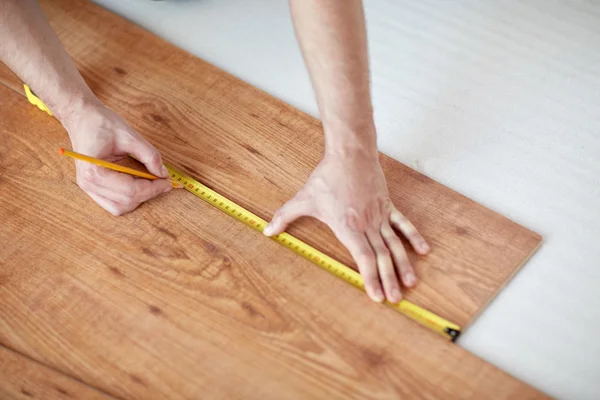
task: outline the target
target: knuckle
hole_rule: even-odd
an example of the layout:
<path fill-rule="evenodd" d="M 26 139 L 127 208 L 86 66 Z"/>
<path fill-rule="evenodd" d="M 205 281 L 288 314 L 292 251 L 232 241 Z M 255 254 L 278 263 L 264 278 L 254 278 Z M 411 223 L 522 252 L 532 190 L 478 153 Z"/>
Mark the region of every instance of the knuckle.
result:
<path fill-rule="evenodd" d="M 398 286 L 398 279 L 396 274 L 392 271 L 380 271 L 381 280 L 392 286 Z"/>
<path fill-rule="evenodd" d="M 385 238 L 387 244 L 392 253 L 401 252 L 404 250 L 404 246 L 400 238 L 397 234 L 394 233 L 394 234 L 390 236 Z"/>
<path fill-rule="evenodd" d="M 406 218 L 403 218 L 403 219 L 400 225 L 405 229 L 408 231 L 416 231 L 416 229 L 412 222 Z"/>
<path fill-rule="evenodd" d="M 391 199 L 389 197 L 384 199 L 381 202 L 381 209 L 387 214 L 389 214 L 394 208 L 394 206 Z"/>
<path fill-rule="evenodd" d="M 412 242 L 420 243 L 424 241 L 420 234 L 415 230 L 408 233 L 408 239 Z"/>
<path fill-rule="evenodd" d="M 408 260 L 406 259 L 404 260 L 402 260 L 399 264 L 399 269 L 404 272 L 404 273 L 409 271 L 412 270 L 412 266 Z"/>
<path fill-rule="evenodd" d="M 161 154 L 157 151 L 159 150 L 154 150 L 151 157 L 151 162 L 156 163 L 161 163 Z"/>
<path fill-rule="evenodd" d="M 393 239 L 396 237 L 397 237 L 395 233 L 392 228 L 388 225 L 384 225 L 381 229 L 381 234 L 384 239 Z"/>
<path fill-rule="evenodd" d="M 344 219 L 345 225 L 349 227 L 353 231 L 361 233 L 365 232 L 367 228 L 367 220 L 366 216 L 362 213 L 358 213 L 354 208 L 347 208 L 344 213 Z"/>
<path fill-rule="evenodd" d="M 415 238 L 416 239 L 423 240 L 423 238 L 419 231 L 418 231 L 414 225 L 410 225 L 412 226 L 412 228 L 409 233 L 410 233 L 410 236 Z"/>
<path fill-rule="evenodd" d="M 161 156 L 158 150 L 154 148 L 153 148 L 150 154 L 149 162 L 152 163 L 160 163 L 161 161 Z"/>
<path fill-rule="evenodd" d="M 86 182 L 89 183 L 97 183 L 99 177 L 97 171 L 93 168 L 86 168 L 82 171 L 81 175 L 81 179 Z"/>
<path fill-rule="evenodd" d="M 408 256 L 407 256 L 403 246 L 401 244 L 399 247 L 395 248 L 394 249 L 393 255 L 394 259 L 394 263 L 399 266 L 403 264 L 405 264 L 409 262 L 408 260 Z"/>
<path fill-rule="evenodd" d="M 378 259 L 379 263 L 383 263 L 384 261 L 380 259 L 389 259 L 391 254 L 388 248 L 384 246 L 379 246 L 376 248 L 376 252 L 378 256 Z"/>
<path fill-rule="evenodd" d="M 132 200 L 137 196 L 137 192 L 138 192 L 134 185 L 129 185 L 131 186 L 127 186 L 123 189 L 122 194 L 127 201 L 128 202 Z"/>
<path fill-rule="evenodd" d="M 407 257 L 406 252 L 404 246 L 400 240 L 397 236 L 394 240 L 390 241 L 390 246 L 391 254 L 393 255 L 394 259 L 402 259 Z"/>
<path fill-rule="evenodd" d="M 394 209 L 390 215 L 390 218 L 391 222 L 396 224 L 400 225 L 406 221 L 407 221 L 406 217 L 404 217 L 404 215 L 398 211 Z"/>

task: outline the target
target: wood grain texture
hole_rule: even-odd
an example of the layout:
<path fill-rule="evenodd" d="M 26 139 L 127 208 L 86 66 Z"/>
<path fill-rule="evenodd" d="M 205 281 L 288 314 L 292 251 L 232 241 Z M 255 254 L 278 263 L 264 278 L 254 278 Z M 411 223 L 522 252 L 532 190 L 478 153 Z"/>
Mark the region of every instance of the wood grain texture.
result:
<path fill-rule="evenodd" d="M 10 70 L 4 64 L 0 63 L 0 83 L 16 92 L 21 94 L 25 97 L 25 93 L 23 88 L 23 84 L 19 78 Z"/>
<path fill-rule="evenodd" d="M 16 399 L 26 400 L 39 399 L 46 400 L 63 399 L 76 399 L 105 400 L 114 399 L 112 397 L 45 366 L 0 345 L 0 396 L 3 400 Z"/>
<path fill-rule="evenodd" d="M 0 342 L 120 398 L 232 398 L 396 398 L 406 396 L 428 398 L 542 398 L 542 394 L 389 309 L 370 302 L 365 295 L 183 191 L 173 191 L 118 219 L 108 215 L 76 188 L 72 164 L 56 156 L 57 147 L 70 147 L 60 123 L 33 107 L 13 91 L 0 86 L 0 217 L 4 221 L 0 233 L 0 288 Z M 153 142 L 173 164 L 266 219 L 301 186 L 323 152 L 319 122 L 92 4 L 71 0 L 41 1 L 48 17 L 95 93 Z M 382 155 L 381 159 L 395 204 L 420 228 L 434 249 L 427 258 L 414 258 L 422 283 L 407 298 L 461 324 L 468 323 L 539 244 L 540 236 Z M 303 220 L 290 231 L 350 265 L 350 258 L 326 228 L 313 220 Z"/>
<path fill-rule="evenodd" d="M 24 98 L 0 85 L 0 106 L 7 117 L 0 120 L 0 217 L 4 223 L 0 230 L 0 242 L 8 244 L 0 250 L 0 343 L 119 397 L 191 399 L 201 395 L 205 398 L 367 398 L 390 399 L 406 396 L 429 398 L 543 398 L 541 394 L 437 335 L 398 315 L 395 311 L 372 303 L 361 293 L 186 193 L 177 190 L 142 206 L 135 212 L 116 219 L 97 207 L 75 186 L 72 165 L 56 154 L 56 147 L 69 144 L 59 122 L 30 106 Z M 268 255 L 278 259 L 266 262 Z"/>
<path fill-rule="evenodd" d="M 119 112 L 162 151 L 166 159 L 209 186 L 266 219 L 300 188 L 321 158 L 323 146 L 320 122 L 183 51 L 98 6 L 74 0 L 42 2 L 50 20 L 91 87 L 109 106 Z M 416 225 L 432 245 L 433 251 L 429 256 L 419 259 L 411 252 L 423 282 L 417 290 L 409 294 L 410 299 L 461 325 L 466 324 L 488 301 L 539 245 L 540 236 L 483 207 L 382 154 L 381 159 L 389 184 L 392 200 Z M 303 220 L 291 229 L 293 233 L 343 262 L 353 266 L 351 258 L 326 227 L 314 220 Z"/>

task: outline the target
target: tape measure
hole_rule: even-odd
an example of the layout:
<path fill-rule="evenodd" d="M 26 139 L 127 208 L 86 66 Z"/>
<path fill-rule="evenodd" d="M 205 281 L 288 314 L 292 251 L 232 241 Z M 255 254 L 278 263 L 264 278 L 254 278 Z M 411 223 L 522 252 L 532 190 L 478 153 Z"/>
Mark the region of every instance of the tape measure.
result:
<path fill-rule="evenodd" d="M 176 170 L 171 166 L 166 164 L 172 180 L 180 182 L 186 190 L 208 203 L 257 231 L 261 233 L 268 222 L 192 178 Z M 365 290 L 363 280 L 359 273 L 286 232 L 273 236 L 271 239 L 290 249 L 299 255 L 363 291 Z M 386 302 L 386 304 L 425 326 L 443 334 L 455 341 L 460 334 L 460 327 L 406 300 L 402 300 L 396 304 Z"/>
<path fill-rule="evenodd" d="M 254 214 L 189 176 L 177 170 L 168 164 L 165 164 L 170 174 L 171 180 L 180 182 L 187 191 L 251 228 L 261 233 L 267 224 L 265 220 Z M 293 251 L 304 258 L 357 288 L 365 291 L 363 280 L 359 273 L 293 236 L 284 232 L 270 238 Z M 393 304 L 386 301 L 385 304 L 398 311 L 415 321 L 449 338 L 454 342 L 460 336 L 461 328 L 457 325 L 446 320 L 441 317 L 406 300 L 402 300 L 398 303 Z M 50 111 L 31 91 L 25 84 L 24 86 L 30 102 L 52 115 Z"/>

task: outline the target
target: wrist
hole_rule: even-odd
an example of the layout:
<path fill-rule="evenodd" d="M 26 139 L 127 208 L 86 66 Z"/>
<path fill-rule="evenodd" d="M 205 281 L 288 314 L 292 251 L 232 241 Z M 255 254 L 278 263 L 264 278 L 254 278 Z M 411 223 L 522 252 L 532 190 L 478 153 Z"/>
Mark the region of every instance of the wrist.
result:
<path fill-rule="evenodd" d="M 371 126 L 360 129 L 342 130 L 338 129 L 335 133 L 330 133 L 326 132 L 325 149 L 325 157 L 346 159 L 351 158 L 357 158 L 378 160 L 378 153 L 375 126 Z"/>
<path fill-rule="evenodd" d="M 69 100 L 69 103 L 60 108 L 55 114 L 56 117 L 67 131 L 72 142 L 74 140 L 76 134 L 81 134 L 82 132 L 79 128 L 84 120 L 92 120 L 96 116 L 103 112 L 99 109 L 104 108 L 104 106 L 101 101 L 92 95 L 93 96 L 78 97 L 74 97 Z"/>
<path fill-rule="evenodd" d="M 103 106 L 101 101 L 90 91 L 87 93 L 80 93 L 71 95 L 64 101 L 51 107 L 51 109 L 54 115 L 67 130 L 74 123 L 82 116 L 91 114 L 99 107 Z"/>
<path fill-rule="evenodd" d="M 361 165 L 374 164 L 379 164 L 379 159 L 377 150 L 374 151 L 361 148 L 343 147 L 330 151 L 326 151 L 323 159 L 329 161 L 345 163 L 349 162 L 354 163 L 360 162 Z"/>

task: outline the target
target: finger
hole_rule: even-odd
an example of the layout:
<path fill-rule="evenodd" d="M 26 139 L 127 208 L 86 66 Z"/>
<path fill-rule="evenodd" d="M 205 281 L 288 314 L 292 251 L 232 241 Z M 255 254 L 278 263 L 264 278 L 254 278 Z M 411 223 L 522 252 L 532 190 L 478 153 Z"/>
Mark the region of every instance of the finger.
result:
<path fill-rule="evenodd" d="M 117 203 L 120 205 L 128 205 L 134 203 L 130 199 L 123 195 L 109 188 L 106 188 L 102 186 L 94 185 L 96 186 L 92 186 L 86 187 L 85 192 L 92 193 L 108 200 L 112 202 Z"/>
<path fill-rule="evenodd" d="M 284 232 L 288 225 L 302 216 L 310 216 L 312 211 L 311 203 L 307 200 L 301 200 L 296 196 L 280 207 L 269 224 L 264 228 L 263 233 L 267 236 L 272 236 Z"/>
<path fill-rule="evenodd" d="M 376 256 L 367 239 L 364 234 L 350 231 L 342 232 L 335 232 L 336 236 L 349 251 L 356 263 L 363 280 L 367 294 L 374 301 L 378 303 L 384 302 L 385 297 L 381 285 L 377 268 Z"/>
<path fill-rule="evenodd" d="M 389 223 L 385 222 L 382 226 L 381 230 L 381 234 L 391 253 L 396 268 L 401 278 L 404 285 L 408 287 L 413 287 L 417 282 L 415 271 L 409 260 L 403 245 L 396 233 L 392 228 Z"/>
<path fill-rule="evenodd" d="M 150 189 L 145 188 L 139 189 L 140 186 L 147 186 L 146 182 L 157 182 L 155 181 L 148 181 L 140 179 L 133 179 L 133 188 L 127 193 L 122 193 L 111 188 L 98 185 L 89 188 L 89 190 L 110 200 L 127 206 L 135 204 L 140 204 L 153 198 L 157 195 L 171 190 L 173 186 L 167 186 L 166 190 L 161 187 L 152 186 Z M 141 183 L 139 186 L 138 182 Z"/>
<path fill-rule="evenodd" d="M 132 198 L 133 202 L 141 203 L 145 202 L 163 193 L 170 192 L 173 188 L 172 183 L 168 180 L 163 179 L 159 180 L 152 180 L 133 178 L 133 184 L 132 189 L 129 190 L 133 193 Z"/>
<path fill-rule="evenodd" d="M 98 194 L 88 191 L 85 193 L 92 198 L 98 205 L 110 213 L 115 216 L 119 216 L 124 214 L 136 208 L 138 205 L 132 206 L 126 206 L 106 198 Z"/>
<path fill-rule="evenodd" d="M 140 136 L 136 134 L 136 136 L 129 141 L 119 144 L 119 150 L 128 153 L 133 154 L 139 161 L 143 163 L 150 173 L 162 178 L 169 178 L 169 173 L 166 167 L 164 166 L 160 152 L 146 140 Z"/>
<path fill-rule="evenodd" d="M 84 190 L 94 192 L 113 201 L 126 205 L 138 204 L 148 200 L 162 193 L 168 192 L 173 188 L 172 183 L 168 180 L 151 180 L 135 178 L 129 175 L 91 165 L 81 166 L 78 172 L 78 183 Z"/>
<path fill-rule="evenodd" d="M 394 208 L 390 215 L 390 221 L 393 227 L 399 230 L 409 241 L 416 252 L 423 255 L 428 253 L 430 249 L 424 238 L 422 237 L 414 226 L 401 212 Z"/>
<path fill-rule="evenodd" d="M 390 252 L 383 239 L 379 230 L 374 230 L 367 233 L 367 238 L 369 241 L 372 248 L 375 252 L 377 260 L 377 267 L 387 300 L 393 303 L 398 303 L 401 299 L 401 295 L 399 281 L 391 256 Z"/>

